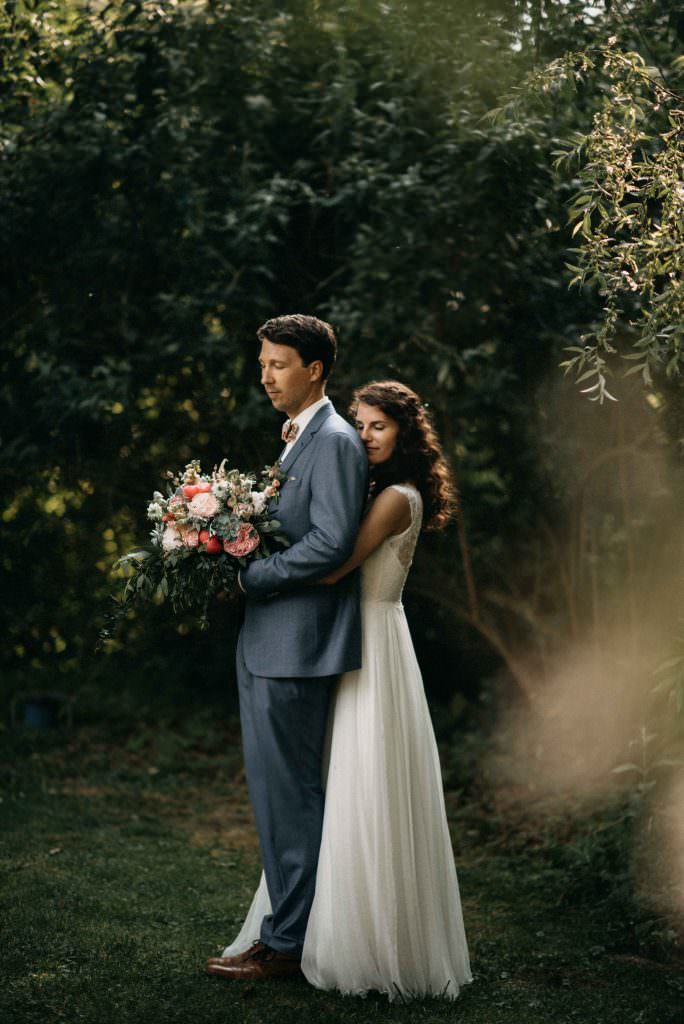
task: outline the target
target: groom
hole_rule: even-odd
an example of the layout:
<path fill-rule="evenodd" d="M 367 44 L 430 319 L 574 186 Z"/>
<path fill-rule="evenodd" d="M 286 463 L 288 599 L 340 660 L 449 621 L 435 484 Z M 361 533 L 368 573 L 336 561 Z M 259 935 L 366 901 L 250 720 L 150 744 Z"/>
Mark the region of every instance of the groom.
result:
<path fill-rule="evenodd" d="M 296 314 L 273 318 L 259 328 L 261 381 L 275 409 L 288 415 L 281 434 L 285 445 L 279 461 L 286 476 L 275 513 L 292 546 L 242 569 L 238 580 L 246 596 L 245 617 L 237 645 L 237 671 L 245 765 L 272 911 L 262 922 L 260 939 L 244 954 L 207 960 L 207 972 L 229 978 L 272 978 L 298 974 L 307 921 L 313 898 L 323 816 L 321 769 L 329 699 L 338 674 L 361 667 L 361 633 L 358 573 L 347 574 L 335 587 L 311 585 L 347 560 L 352 552 L 367 493 L 367 456 L 355 430 L 336 412 L 324 389 L 336 356 L 336 338 L 330 325 L 314 317 Z"/>

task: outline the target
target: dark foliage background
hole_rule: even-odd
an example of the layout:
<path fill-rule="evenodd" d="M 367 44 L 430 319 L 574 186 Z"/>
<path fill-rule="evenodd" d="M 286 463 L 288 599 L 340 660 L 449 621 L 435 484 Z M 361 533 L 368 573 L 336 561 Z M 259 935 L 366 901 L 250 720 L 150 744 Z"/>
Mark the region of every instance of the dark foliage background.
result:
<path fill-rule="evenodd" d="M 602 309 L 597 288 L 569 289 L 567 211 L 578 179 L 554 168 L 552 155 L 571 132 L 585 130 L 606 97 L 602 84 L 588 78 L 574 91 L 552 88 L 543 102 L 494 120 L 486 114 L 512 96 L 526 74 L 569 50 L 597 45 L 619 30 L 625 48 L 647 43 L 662 64 L 675 61 L 683 29 L 677 4 L 586 5 L 430 0 L 379 3 L 291 0 L 286 4 L 122 0 L 118 3 L 4 3 L 0 20 L 5 63 L 1 81 L 2 381 L 1 435 L 4 669 L 14 686 L 59 683 L 69 691 L 131 671 L 222 690 L 233 658 L 231 612 L 217 607 L 209 634 L 172 621 L 165 608 L 130 624 L 118 647 L 98 659 L 93 651 L 116 557 L 145 536 L 144 503 L 164 471 L 197 456 L 208 466 L 224 457 L 248 467 L 274 458 L 279 423 L 257 384 L 254 331 L 261 321 L 280 311 L 306 310 L 331 320 L 340 334 L 341 357 L 330 386 L 333 399 L 344 409 L 353 386 L 373 376 L 399 375 L 428 399 L 463 493 L 461 525 L 423 543 L 406 598 L 429 689 L 435 697 L 478 696 L 482 679 L 504 665 L 515 690 L 529 694 L 549 652 L 588 624 L 589 591 L 608 609 L 638 548 L 653 542 L 654 525 L 618 497 L 619 457 L 603 469 L 590 542 L 575 521 L 587 488 L 577 471 L 591 438 L 619 451 L 648 437 L 669 464 L 668 494 L 677 482 L 677 385 L 662 380 L 616 411 L 590 406 L 561 385 L 558 363 Z M 672 549 L 647 550 L 650 563 L 672 562 Z M 573 564 L 568 590 L 558 563 Z M 201 684 L 193 681 L 192 664 L 204 665 Z"/>

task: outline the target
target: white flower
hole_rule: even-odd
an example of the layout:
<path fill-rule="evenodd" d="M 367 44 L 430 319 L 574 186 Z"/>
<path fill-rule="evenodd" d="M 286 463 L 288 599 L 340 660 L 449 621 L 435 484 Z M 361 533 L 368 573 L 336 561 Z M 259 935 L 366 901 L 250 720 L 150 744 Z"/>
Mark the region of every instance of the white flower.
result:
<path fill-rule="evenodd" d="M 256 491 L 252 491 L 250 495 L 251 500 L 254 510 L 255 515 L 260 515 L 265 510 L 267 502 L 267 496 L 264 492 Z"/>
<path fill-rule="evenodd" d="M 155 500 L 150 503 L 147 510 L 147 518 L 156 522 L 162 521 L 163 509 L 159 502 Z"/>
<path fill-rule="evenodd" d="M 220 505 L 225 503 L 229 488 L 227 481 L 218 481 L 213 483 L 212 488 L 212 492 Z"/>

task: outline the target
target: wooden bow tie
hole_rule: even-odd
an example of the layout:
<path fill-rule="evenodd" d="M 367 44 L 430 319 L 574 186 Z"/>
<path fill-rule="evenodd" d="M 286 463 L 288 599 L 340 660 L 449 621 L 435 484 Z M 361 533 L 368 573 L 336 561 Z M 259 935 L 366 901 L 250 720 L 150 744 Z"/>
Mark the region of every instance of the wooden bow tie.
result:
<path fill-rule="evenodd" d="M 291 419 L 287 419 L 283 425 L 281 433 L 282 441 L 287 444 L 295 440 L 299 431 L 299 425 Z"/>

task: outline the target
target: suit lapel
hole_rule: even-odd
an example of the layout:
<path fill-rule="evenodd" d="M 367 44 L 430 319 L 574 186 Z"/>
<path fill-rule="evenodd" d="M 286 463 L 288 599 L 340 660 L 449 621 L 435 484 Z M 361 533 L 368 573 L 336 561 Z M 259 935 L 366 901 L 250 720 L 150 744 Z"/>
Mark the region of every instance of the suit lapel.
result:
<path fill-rule="evenodd" d="M 335 412 L 334 408 L 330 402 L 316 412 L 312 419 L 285 458 L 280 464 L 284 472 L 289 472 L 292 467 L 302 453 L 310 443 L 315 435 L 327 418 Z"/>

